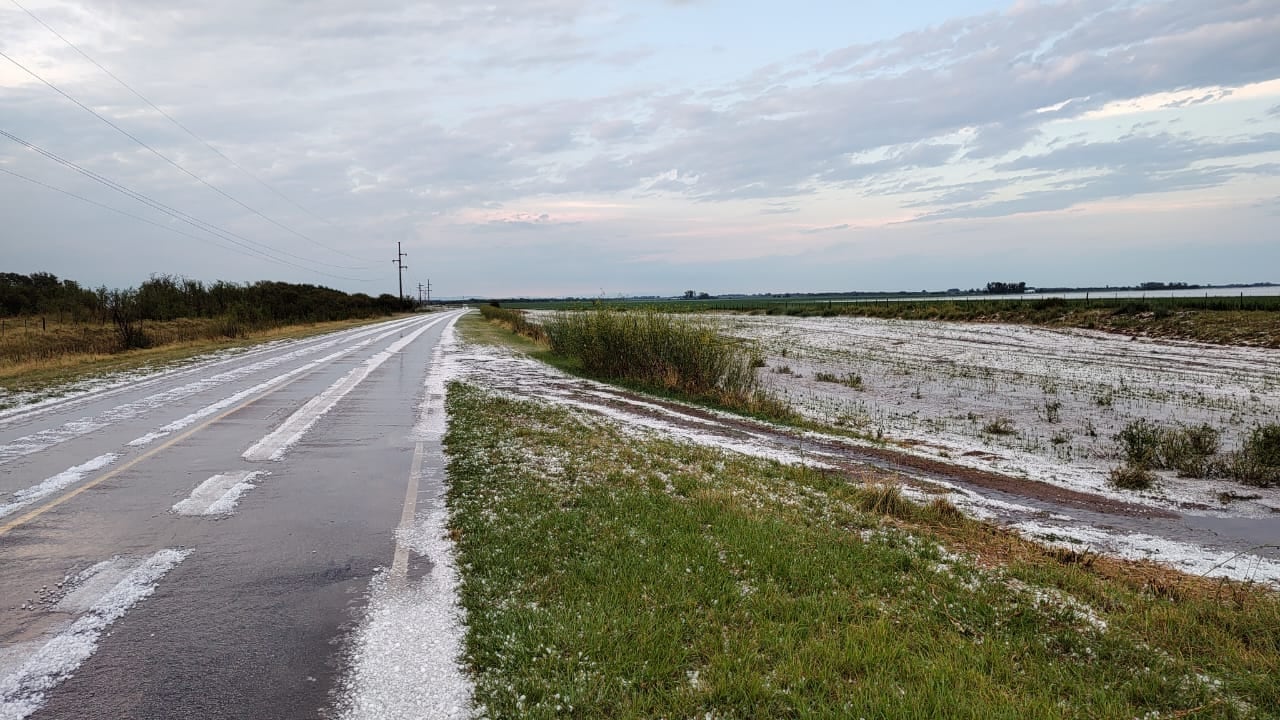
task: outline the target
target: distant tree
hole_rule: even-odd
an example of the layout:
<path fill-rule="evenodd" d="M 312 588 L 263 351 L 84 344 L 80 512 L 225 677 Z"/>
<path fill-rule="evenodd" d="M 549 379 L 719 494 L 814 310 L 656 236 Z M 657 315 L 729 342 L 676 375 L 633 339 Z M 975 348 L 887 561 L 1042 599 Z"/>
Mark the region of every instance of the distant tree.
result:
<path fill-rule="evenodd" d="M 684 293 L 684 299 L 694 299 L 697 295 L 696 291 L 692 290 L 686 290 Z"/>
<path fill-rule="evenodd" d="M 986 293 L 991 294 L 1020 294 L 1026 291 L 1026 282 L 1011 283 L 1005 282 L 989 282 L 986 287 Z"/>

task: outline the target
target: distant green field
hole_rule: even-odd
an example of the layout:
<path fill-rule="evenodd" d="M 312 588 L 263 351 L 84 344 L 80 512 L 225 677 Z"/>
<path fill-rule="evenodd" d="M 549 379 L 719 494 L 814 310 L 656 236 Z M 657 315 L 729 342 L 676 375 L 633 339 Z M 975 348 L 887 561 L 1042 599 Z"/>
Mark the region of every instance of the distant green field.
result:
<path fill-rule="evenodd" d="M 910 316 L 919 314 L 938 315 L 980 315 L 1047 310 L 1107 309 L 1132 313 L 1184 310 L 1280 312 L 1280 295 L 1260 296 L 1161 297 L 1154 295 L 1144 298 L 1098 296 L 1085 299 L 1046 297 L 1029 294 L 1015 299 L 1005 298 L 995 299 L 975 298 L 953 299 L 943 296 L 906 298 L 899 296 L 859 297 L 772 297 L 721 299 L 649 299 L 504 301 L 503 307 L 546 310 L 576 310 L 606 305 L 612 307 L 655 307 L 669 312 L 702 311 L 764 312 L 769 314 Z"/>

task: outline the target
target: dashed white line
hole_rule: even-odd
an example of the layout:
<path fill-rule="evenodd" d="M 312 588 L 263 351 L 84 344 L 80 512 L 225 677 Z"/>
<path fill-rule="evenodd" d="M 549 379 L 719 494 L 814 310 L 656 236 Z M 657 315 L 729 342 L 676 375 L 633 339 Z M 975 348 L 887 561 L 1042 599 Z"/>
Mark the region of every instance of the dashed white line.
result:
<path fill-rule="evenodd" d="M 0 519 L 18 510 L 56 493 L 67 487 L 79 482 L 87 475 L 110 465 L 120 458 L 120 453 L 105 453 L 48 478 L 34 486 L 15 492 L 11 501 L 0 505 Z"/>
<path fill-rule="evenodd" d="M 214 475 L 199 485 L 189 497 L 173 505 L 172 511 L 181 515 L 194 515 L 213 516 L 228 515 L 232 513 L 241 495 L 254 487 L 257 480 L 269 473 L 262 471 L 241 471 Z"/>
<path fill-rule="evenodd" d="M 22 720 L 34 713 L 44 704 L 46 694 L 69 676 L 96 651 L 98 641 L 103 631 L 127 612 L 135 604 L 153 593 L 159 580 L 189 554 L 189 550 L 164 549 L 158 552 L 137 565 L 67 628 L 40 646 L 15 670 L 0 679 L 0 720 Z"/>
<path fill-rule="evenodd" d="M 273 431 L 253 445 L 242 454 L 243 458 L 250 461 L 280 461 L 291 447 L 298 442 L 315 423 L 389 358 L 398 353 L 429 329 L 440 322 L 452 318 L 447 316 L 432 321 L 405 336 L 353 369 L 328 388 L 308 401 Z"/>
<path fill-rule="evenodd" d="M 53 428 L 48 428 L 13 440 L 0 446 L 0 465 L 31 454 L 43 451 L 74 438 L 108 427 L 115 423 L 143 415 L 166 405 L 251 375 L 257 372 L 312 354 L 354 338 L 382 332 L 381 338 L 399 331 L 403 328 L 402 322 L 389 331 L 383 326 L 352 336 L 344 336 L 268 358 L 159 392 L 129 403 L 117 406 L 91 417 L 83 417 Z"/>

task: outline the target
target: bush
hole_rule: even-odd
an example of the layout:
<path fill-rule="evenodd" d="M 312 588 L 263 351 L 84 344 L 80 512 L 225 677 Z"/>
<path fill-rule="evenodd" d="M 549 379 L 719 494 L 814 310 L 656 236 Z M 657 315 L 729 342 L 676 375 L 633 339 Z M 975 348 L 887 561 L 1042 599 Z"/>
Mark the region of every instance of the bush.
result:
<path fill-rule="evenodd" d="M 754 365 L 757 354 L 750 348 L 721 335 L 713 323 L 702 318 L 664 314 L 650 310 L 623 312 L 606 308 L 591 311 L 560 313 L 545 324 L 546 337 L 553 353 L 579 362 L 586 373 L 609 379 L 626 380 L 716 401 L 733 407 L 754 408 L 762 401 Z"/>
<path fill-rule="evenodd" d="M 983 428 L 983 433 L 994 435 L 1010 435 L 1015 434 L 1016 430 L 1013 421 L 1008 418 L 998 418 L 987 423 Z"/>
<path fill-rule="evenodd" d="M 1128 465 L 1150 468 L 1158 464 L 1162 432 L 1160 427 L 1145 419 L 1139 419 L 1128 424 L 1116 436 L 1116 440 L 1121 444 L 1121 452 Z"/>
<path fill-rule="evenodd" d="M 1240 450 L 1229 457 L 1226 464 L 1226 474 L 1239 482 L 1256 487 L 1268 487 L 1280 484 L 1280 425 L 1271 424 L 1254 428 L 1244 441 Z"/>
<path fill-rule="evenodd" d="M 1135 490 L 1147 489 L 1153 486 L 1158 477 L 1143 465 L 1127 464 L 1111 470 L 1109 477 L 1110 483 L 1117 488 Z"/>
<path fill-rule="evenodd" d="M 864 389 L 863 380 L 860 374 L 851 373 L 841 376 L 832 373 L 824 372 L 818 372 L 813 375 L 816 381 L 823 382 L 838 383 L 854 389 L 860 390 Z"/>
<path fill-rule="evenodd" d="M 1145 419 L 1140 419 L 1130 423 L 1117 434 L 1116 439 L 1120 444 L 1122 454 L 1128 465 L 1147 469 L 1175 470 L 1183 477 L 1205 477 L 1211 474 L 1217 464 L 1216 460 L 1220 447 L 1220 431 L 1206 424 L 1194 426 L 1168 428 L 1159 426 Z"/>

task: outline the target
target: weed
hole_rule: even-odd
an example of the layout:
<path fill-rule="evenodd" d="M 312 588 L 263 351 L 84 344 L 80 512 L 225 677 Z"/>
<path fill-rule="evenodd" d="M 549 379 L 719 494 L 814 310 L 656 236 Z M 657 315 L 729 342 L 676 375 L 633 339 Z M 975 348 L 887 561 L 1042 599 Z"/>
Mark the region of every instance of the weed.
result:
<path fill-rule="evenodd" d="M 1256 487 L 1268 487 L 1280 484 L 1280 425 L 1276 424 L 1256 426 L 1244 441 L 1240 450 L 1227 457 L 1225 474 L 1242 483 Z"/>
<path fill-rule="evenodd" d="M 1016 428 L 1013 420 L 1006 417 L 1002 417 L 994 419 L 983 426 L 983 432 L 990 435 L 1012 435 L 1016 433 Z"/>
<path fill-rule="evenodd" d="M 1205 477 L 1214 473 L 1219 463 L 1217 457 L 1220 441 L 1220 431 L 1206 424 L 1184 427 L 1162 427 L 1144 418 L 1128 423 L 1116 436 L 1127 464 L 1150 469 L 1176 470 L 1183 477 Z"/>
<path fill-rule="evenodd" d="M 628 381 L 666 391 L 675 391 L 694 398 L 710 400 L 731 408 L 784 417 L 791 414 L 785 403 L 762 390 L 754 366 L 758 353 L 755 348 L 721 335 L 714 322 L 695 317 L 666 314 L 651 310 L 621 311 L 601 307 L 590 311 L 559 313 L 542 326 L 552 353 L 576 363 L 586 374 L 611 380 Z"/>
<path fill-rule="evenodd" d="M 496 304 L 487 304 L 480 307 L 481 315 L 487 320 L 503 325 L 514 333 L 521 335 L 539 343 L 545 343 L 548 337 L 542 326 L 529 320 L 526 313 L 521 310 L 503 308 Z"/>
<path fill-rule="evenodd" d="M 1044 403 L 1043 410 L 1043 416 L 1046 422 L 1053 424 L 1060 422 L 1061 418 L 1061 414 L 1062 402 L 1058 400 L 1049 400 Z"/>
<path fill-rule="evenodd" d="M 862 376 L 855 373 L 851 373 L 841 376 L 832 373 L 824 372 L 816 372 L 813 377 L 816 381 L 842 384 L 853 389 L 860 390 L 864 389 L 863 380 Z"/>
<path fill-rule="evenodd" d="M 1116 436 L 1116 440 L 1120 443 L 1123 457 L 1128 465 L 1146 468 L 1154 467 L 1158 464 L 1159 452 L 1162 433 L 1159 426 L 1143 418 L 1128 423 Z"/>
<path fill-rule="evenodd" d="M 1125 464 L 1112 470 L 1109 475 L 1109 479 L 1112 485 L 1118 488 L 1132 490 L 1142 490 L 1151 488 L 1157 481 L 1158 477 L 1143 465 L 1139 464 Z"/>
<path fill-rule="evenodd" d="M 794 370 L 788 365 L 782 365 L 776 366 L 772 371 L 777 374 L 792 375 Z"/>

